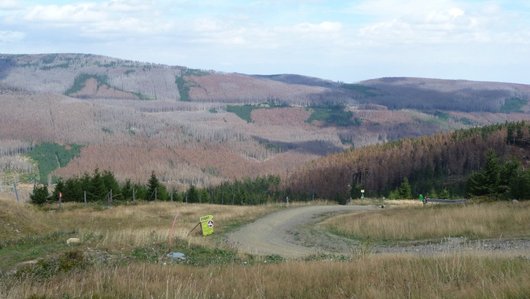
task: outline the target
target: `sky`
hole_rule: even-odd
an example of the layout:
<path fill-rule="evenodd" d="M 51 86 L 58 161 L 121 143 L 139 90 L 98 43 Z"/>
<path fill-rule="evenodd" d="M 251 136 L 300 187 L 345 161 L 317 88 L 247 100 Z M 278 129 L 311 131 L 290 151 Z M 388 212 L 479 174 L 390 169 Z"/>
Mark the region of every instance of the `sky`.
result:
<path fill-rule="evenodd" d="M 0 53 L 10 54 L 61 53 L 89 53 L 139 61 L 185 66 L 192 68 L 251 74 L 269 74 L 292 73 L 345 82 L 356 82 L 371 78 L 403 76 L 525 83 L 530 85 L 530 0 L 357 0 L 353 1 L 287 0 L 92 0 L 76 1 L 54 0 L 0 0 Z"/>

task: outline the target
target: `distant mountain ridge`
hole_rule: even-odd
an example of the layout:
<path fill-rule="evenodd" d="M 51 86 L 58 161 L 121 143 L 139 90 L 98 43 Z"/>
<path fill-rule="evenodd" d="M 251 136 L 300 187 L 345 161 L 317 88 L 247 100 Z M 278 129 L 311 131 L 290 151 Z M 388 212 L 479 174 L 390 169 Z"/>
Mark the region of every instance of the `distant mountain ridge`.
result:
<path fill-rule="evenodd" d="M 469 112 L 476 111 L 499 112 L 507 112 L 502 110 L 504 105 L 516 99 L 526 103 L 520 107 L 521 112 L 528 112 L 527 104 L 530 93 L 530 85 L 507 83 L 470 81 L 464 80 L 446 80 L 438 79 L 395 77 L 397 78 L 385 78 L 363 81 L 359 84 L 370 89 L 373 94 L 360 101 L 384 105 L 392 109 L 399 109 L 408 108 L 422 110 L 436 109 L 445 110 L 456 110 Z"/>
<path fill-rule="evenodd" d="M 80 98 L 89 99 L 103 98 L 110 99 L 195 101 L 238 102 L 264 102 L 270 99 L 281 99 L 289 102 L 298 101 L 305 101 L 314 93 L 323 93 L 323 88 L 286 83 L 239 74 L 224 74 L 213 71 L 196 70 L 180 66 L 171 66 L 139 62 L 86 54 L 39 54 L 35 55 L 0 55 L 0 79 L 4 86 L 25 89 L 36 92 L 47 92 L 58 93 Z"/>
<path fill-rule="evenodd" d="M 431 111 L 438 110 L 472 112 L 529 112 L 528 101 L 530 97 L 530 85 L 506 83 L 400 77 L 373 79 L 351 84 L 292 74 L 262 75 L 250 75 L 191 69 L 181 66 L 172 66 L 140 62 L 87 54 L 52 54 L 14 55 L 0 54 L 0 81 L 3 86 L 39 92 L 59 93 L 78 98 L 91 99 L 163 100 L 186 101 L 247 103 L 254 104 L 274 100 L 296 105 L 312 105 L 321 103 L 368 104 L 383 105 L 390 109 L 414 109 L 422 111 Z"/>

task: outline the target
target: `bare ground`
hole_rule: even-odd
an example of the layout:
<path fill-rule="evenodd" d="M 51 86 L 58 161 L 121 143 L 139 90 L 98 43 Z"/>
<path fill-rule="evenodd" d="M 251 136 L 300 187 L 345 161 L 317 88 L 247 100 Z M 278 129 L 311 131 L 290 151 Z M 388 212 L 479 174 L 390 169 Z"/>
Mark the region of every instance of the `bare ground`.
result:
<path fill-rule="evenodd" d="M 270 214 L 227 235 L 227 242 L 237 248 L 241 252 L 258 255 L 277 255 L 287 258 L 301 258 L 313 255 L 326 254 L 348 255 L 362 253 L 406 253 L 424 255 L 463 252 L 507 253 L 524 256 L 530 259 L 530 239 L 502 239 L 470 240 L 463 237 L 449 237 L 442 240 L 436 240 L 402 243 L 395 245 L 372 244 L 362 241 L 340 237 L 322 229 L 316 224 L 326 217 L 340 213 L 364 213 L 377 210 L 376 206 L 340 205 L 328 206 L 312 206 L 291 208 Z"/>

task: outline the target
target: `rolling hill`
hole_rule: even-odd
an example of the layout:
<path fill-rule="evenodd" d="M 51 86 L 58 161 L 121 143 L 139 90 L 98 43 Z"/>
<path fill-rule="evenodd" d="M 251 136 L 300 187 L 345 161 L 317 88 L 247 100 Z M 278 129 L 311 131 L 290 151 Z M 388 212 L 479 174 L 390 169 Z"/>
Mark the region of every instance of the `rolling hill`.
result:
<path fill-rule="evenodd" d="M 77 176 L 96 168 L 112 170 L 118 178 L 144 182 L 153 170 L 170 187 L 183 188 L 191 184 L 203 186 L 214 185 L 229 179 L 272 174 L 287 176 L 306 163 L 320 157 L 345 150 L 407 137 L 428 135 L 457 129 L 509 121 L 530 119 L 528 102 L 530 86 L 518 84 L 411 78 L 381 78 L 350 84 L 291 74 L 267 75 L 247 75 L 139 62 L 86 54 L 0 55 L 0 181 L 0 185 L 9 185 L 15 180 L 48 182 L 48 175 L 39 174 L 39 163 L 28 155 L 44 141 L 67 148 L 78 147 L 81 151 L 70 161 L 61 164 L 57 153 L 51 153 L 52 165 L 56 159 L 56 169 L 51 171 L 49 176 Z"/>

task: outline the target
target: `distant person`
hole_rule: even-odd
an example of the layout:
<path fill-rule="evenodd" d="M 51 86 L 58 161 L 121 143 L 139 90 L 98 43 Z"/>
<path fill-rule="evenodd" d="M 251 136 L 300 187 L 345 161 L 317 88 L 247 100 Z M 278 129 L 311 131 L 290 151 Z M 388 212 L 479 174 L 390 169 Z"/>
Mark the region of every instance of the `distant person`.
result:
<path fill-rule="evenodd" d="M 425 199 L 423 195 L 424 194 L 419 194 L 419 201 L 421 201 L 424 205 L 425 203 Z"/>

